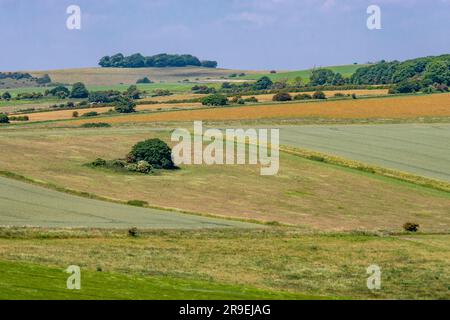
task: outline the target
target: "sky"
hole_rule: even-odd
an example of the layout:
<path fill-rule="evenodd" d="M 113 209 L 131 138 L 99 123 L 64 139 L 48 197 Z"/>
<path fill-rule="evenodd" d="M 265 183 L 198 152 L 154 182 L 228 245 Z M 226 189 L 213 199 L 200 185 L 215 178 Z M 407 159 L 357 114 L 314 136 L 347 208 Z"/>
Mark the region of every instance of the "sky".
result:
<path fill-rule="evenodd" d="M 217 60 L 222 68 L 295 70 L 313 67 L 357 63 L 384 60 L 401 60 L 423 56 L 450 53 L 450 0 L 126 0 L 0 0 L 0 71 L 41 70 L 97 66 L 98 60 L 103 56 L 120 52 L 127 55 L 139 52 L 145 55 L 164 53 L 192 54 L 202 59 Z M 78 5 L 81 10 L 81 30 L 69 30 L 65 24 L 70 15 L 65 12 L 69 5 Z M 378 5 L 381 10 L 381 30 L 368 30 L 366 22 L 369 16 L 366 9 L 370 5 Z"/>

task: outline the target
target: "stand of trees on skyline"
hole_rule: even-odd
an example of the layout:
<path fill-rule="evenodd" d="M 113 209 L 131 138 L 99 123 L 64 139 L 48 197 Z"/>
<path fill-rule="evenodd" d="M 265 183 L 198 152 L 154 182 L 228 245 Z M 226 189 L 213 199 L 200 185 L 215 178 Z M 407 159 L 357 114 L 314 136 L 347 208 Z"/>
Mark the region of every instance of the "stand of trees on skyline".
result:
<path fill-rule="evenodd" d="M 172 67 L 179 67 L 194 66 L 210 68 L 216 68 L 218 64 L 216 61 L 206 60 L 201 61 L 197 57 L 187 54 L 183 55 L 171 54 L 165 54 L 165 53 L 152 56 L 144 56 L 139 53 L 128 56 L 119 53 L 115 55 L 102 57 L 99 63 L 100 66 L 106 68 L 136 68 L 153 67 L 157 68 Z"/>

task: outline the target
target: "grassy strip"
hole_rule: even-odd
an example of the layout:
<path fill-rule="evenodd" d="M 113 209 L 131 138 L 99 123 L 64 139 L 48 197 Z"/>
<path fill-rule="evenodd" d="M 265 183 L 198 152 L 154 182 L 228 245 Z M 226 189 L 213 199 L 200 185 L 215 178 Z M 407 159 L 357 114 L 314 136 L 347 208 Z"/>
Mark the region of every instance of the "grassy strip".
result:
<path fill-rule="evenodd" d="M 82 197 L 95 200 L 105 201 L 128 206 L 134 206 L 132 202 L 119 200 L 105 197 L 90 193 L 71 189 L 47 182 L 38 180 L 20 175 L 12 172 L 0 170 L 0 176 L 39 186 L 42 187 L 76 196 Z M 290 225 L 280 223 L 276 221 L 262 221 L 254 219 L 244 219 L 211 214 L 199 212 L 194 212 L 178 209 L 177 208 L 161 207 L 143 204 L 141 207 L 178 213 L 219 219 L 249 223 L 258 224 L 264 226 L 288 226 Z"/>
<path fill-rule="evenodd" d="M 26 263 L 0 261 L 0 267 L 2 271 L 0 275 L 0 299 L 14 300 L 19 299 L 74 299 L 78 300 L 143 299 L 161 300 L 172 299 L 191 299 L 200 300 L 217 299 L 221 300 L 246 299 L 255 300 L 264 299 L 291 299 L 295 300 L 314 299 L 321 299 L 317 297 L 285 292 L 265 290 L 244 286 L 224 284 L 210 281 L 185 279 L 178 279 L 174 277 L 130 275 L 118 273 L 86 270 L 81 269 L 81 290 L 67 290 L 66 282 L 69 275 L 61 269 Z"/>
<path fill-rule="evenodd" d="M 450 184 L 445 182 L 408 173 L 372 165 L 368 165 L 357 161 L 341 158 L 342 157 L 333 156 L 322 153 L 293 147 L 281 146 L 279 149 L 287 153 L 311 160 L 340 166 L 357 170 L 372 174 L 376 174 L 426 187 L 450 193 Z"/>

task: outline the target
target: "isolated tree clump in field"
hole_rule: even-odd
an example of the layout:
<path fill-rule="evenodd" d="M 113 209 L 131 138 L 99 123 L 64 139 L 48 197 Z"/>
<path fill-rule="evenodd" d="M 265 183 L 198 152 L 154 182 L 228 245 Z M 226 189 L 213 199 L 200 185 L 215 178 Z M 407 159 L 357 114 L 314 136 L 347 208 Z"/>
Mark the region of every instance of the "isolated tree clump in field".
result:
<path fill-rule="evenodd" d="M 128 97 L 122 97 L 117 101 L 115 102 L 115 106 L 114 108 L 116 112 L 123 113 L 131 113 L 135 112 L 136 103 L 130 98 Z"/>
<path fill-rule="evenodd" d="M 143 77 L 145 78 L 138 79 L 136 82 L 136 84 L 147 84 L 154 83 L 147 77 Z"/>
<path fill-rule="evenodd" d="M 8 92 L 4 92 L 1 97 L 3 99 L 9 101 L 12 97 L 10 93 Z"/>
<path fill-rule="evenodd" d="M 89 94 L 89 92 L 86 88 L 84 84 L 80 82 L 76 82 L 78 83 L 73 84 L 71 94 L 70 92 L 70 97 L 72 98 L 79 99 L 88 98 Z"/>
<path fill-rule="evenodd" d="M 316 91 L 318 92 L 314 92 L 312 96 L 313 99 L 327 99 L 325 93 L 321 91 Z"/>
<path fill-rule="evenodd" d="M 146 162 L 155 168 L 160 169 L 174 169 L 175 166 L 172 160 L 172 152 L 170 147 L 163 141 L 159 139 L 151 139 L 142 141 L 133 146 L 132 150 L 128 157 L 128 161 L 132 161 L 138 165 L 141 160 Z M 145 166 L 142 163 L 141 166 Z"/>
<path fill-rule="evenodd" d="M 5 114 L 0 114 L 0 124 L 5 124 L 9 123 L 9 119 L 7 115 Z"/>
<path fill-rule="evenodd" d="M 292 100 L 292 96 L 288 93 L 282 92 L 274 95 L 272 100 L 275 101 L 281 102 L 286 101 L 290 101 Z"/>
<path fill-rule="evenodd" d="M 228 104 L 228 100 L 226 96 L 219 94 L 213 94 L 202 99 L 202 103 L 203 105 L 212 106 L 223 106 Z"/>

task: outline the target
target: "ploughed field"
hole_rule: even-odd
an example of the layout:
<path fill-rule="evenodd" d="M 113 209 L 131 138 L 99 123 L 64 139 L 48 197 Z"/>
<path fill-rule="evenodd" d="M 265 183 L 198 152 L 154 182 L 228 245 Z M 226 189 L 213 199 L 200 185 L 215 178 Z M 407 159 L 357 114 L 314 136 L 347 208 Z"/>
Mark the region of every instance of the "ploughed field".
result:
<path fill-rule="evenodd" d="M 365 163 L 402 171 L 439 180 L 450 182 L 450 124 L 400 124 L 398 125 L 348 125 L 283 127 L 280 134 L 281 144 L 325 153 L 338 156 Z"/>

